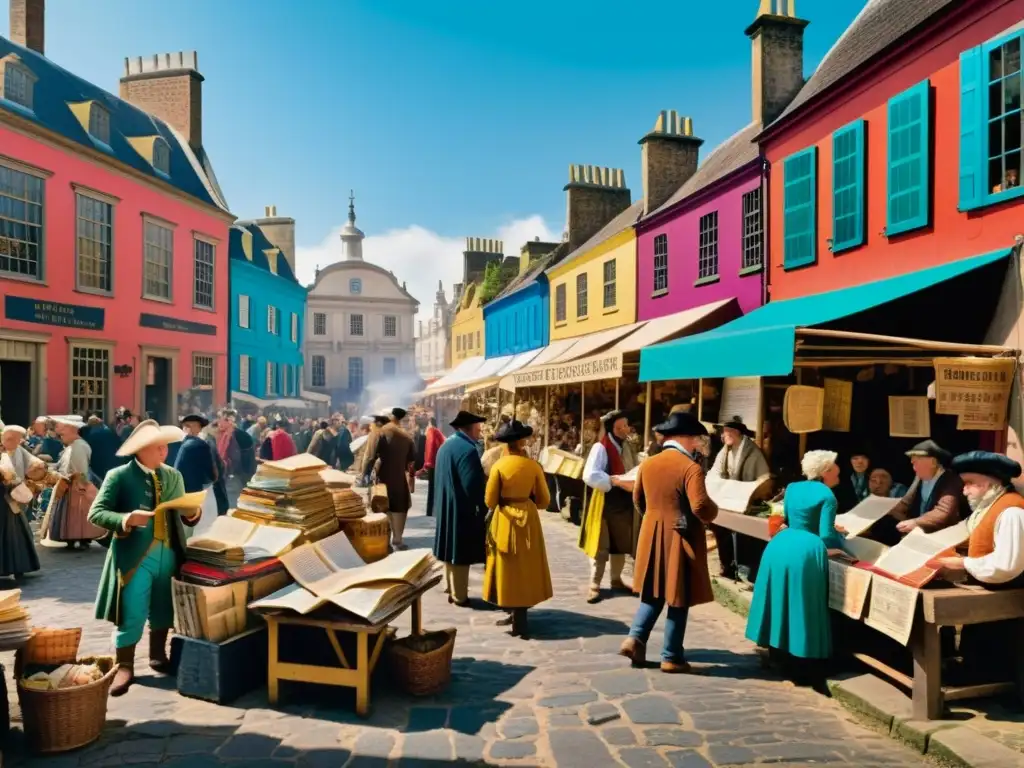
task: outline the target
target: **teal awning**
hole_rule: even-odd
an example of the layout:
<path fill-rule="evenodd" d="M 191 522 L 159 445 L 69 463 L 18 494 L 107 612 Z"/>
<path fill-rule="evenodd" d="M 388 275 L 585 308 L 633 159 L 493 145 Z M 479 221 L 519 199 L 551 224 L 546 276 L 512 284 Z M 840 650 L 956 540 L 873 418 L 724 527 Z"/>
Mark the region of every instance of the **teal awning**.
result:
<path fill-rule="evenodd" d="M 896 277 L 820 294 L 769 303 L 715 330 L 646 348 L 640 352 L 640 382 L 745 376 L 784 376 L 793 372 L 796 330 L 835 321 L 907 296 L 960 276 L 1009 256 L 1009 248 Z"/>

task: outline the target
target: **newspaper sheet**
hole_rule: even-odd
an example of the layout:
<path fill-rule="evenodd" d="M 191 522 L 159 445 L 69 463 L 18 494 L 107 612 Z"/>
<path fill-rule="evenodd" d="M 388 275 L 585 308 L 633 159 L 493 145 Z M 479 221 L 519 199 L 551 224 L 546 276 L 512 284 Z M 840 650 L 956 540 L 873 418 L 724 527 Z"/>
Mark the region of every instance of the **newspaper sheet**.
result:
<path fill-rule="evenodd" d="M 187 511 L 191 512 L 202 507 L 207 495 L 207 490 L 197 491 L 198 492 L 187 493 L 178 498 L 159 503 L 153 512 L 170 510 Z"/>
<path fill-rule="evenodd" d="M 712 476 L 705 477 L 705 485 L 709 496 L 720 509 L 742 513 L 746 512 L 752 498 L 766 482 L 770 482 L 770 477 L 767 475 L 754 481 L 744 482 Z"/>
<path fill-rule="evenodd" d="M 966 521 L 931 534 L 923 533 L 919 528 L 912 531 L 875 563 L 876 568 L 896 577 L 904 577 L 926 566 L 928 562 L 942 553 L 966 541 L 969 537 Z"/>
<path fill-rule="evenodd" d="M 875 564 L 890 549 L 887 546 L 871 539 L 856 537 L 858 538 L 848 539 L 844 542 L 844 549 L 852 555 L 857 561 Z"/>
<path fill-rule="evenodd" d="M 848 512 L 836 516 L 835 523 L 836 527 L 845 531 L 848 539 L 859 536 L 866 531 L 876 522 L 887 514 L 901 499 L 871 495 L 864 499 Z"/>
<path fill-rule="evenodd" d="M 871 584 L 872 574 L 868 571 L 851 565 L 840 560 L 832 559 L 829 563 L 829 607 L 840 612 L 853 619 L 859 620 L 863 615 L 865 605 Z"/>
<path fill-rule="evenodd" d="M 919 590 L 876 574 L 871 578 L 869 609 L 864 623 L 906 646 L 912 632 Z"/>

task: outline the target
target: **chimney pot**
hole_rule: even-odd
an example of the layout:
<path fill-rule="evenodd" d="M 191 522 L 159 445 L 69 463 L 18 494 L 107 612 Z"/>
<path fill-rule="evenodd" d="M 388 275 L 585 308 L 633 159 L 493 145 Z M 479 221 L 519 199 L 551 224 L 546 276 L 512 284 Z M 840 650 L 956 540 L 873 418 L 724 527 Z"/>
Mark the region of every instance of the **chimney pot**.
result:
<path fill-rule="evenodd" d="M 9 15 L 11 40 L 17 44 L 34 51 L 45 56 L 44 44 L 45 40 L 45 0 L 10 0 Z"/>
<path fill-rule="evenodd" d="M 803 42 L 804 30 L 808 22 L 796 16 L 795 0 L 761 0 L 757 18 L 745 31 L 752 43 L 752 116 L 755 123 L 766 126 L 778 118 L 803 86 Z"/>
<path fill-rule="evenodd" d="M 703 141 L 693 136 L 692 118 L 682 116 L 675 110 L 662 110 L 657 118 L 654 129 L 640 140 L 642 148 L 642 181 L 644 205 L 644 215 L 648 215 L 667 201 L 697 170 L 699 158 L 699 149 Z"/>
<path fill-rule="evenodd" d="M 198 70 L 198 57 L 196 51 L 180 51 L 175 52 L 125 58 L 124 73 L 120 81 L 119 95 L 123 99 L 167 123 L 183 135 L 193 150 L 200 150 L 202 146 L 202 83 L 204 79 Z"/>

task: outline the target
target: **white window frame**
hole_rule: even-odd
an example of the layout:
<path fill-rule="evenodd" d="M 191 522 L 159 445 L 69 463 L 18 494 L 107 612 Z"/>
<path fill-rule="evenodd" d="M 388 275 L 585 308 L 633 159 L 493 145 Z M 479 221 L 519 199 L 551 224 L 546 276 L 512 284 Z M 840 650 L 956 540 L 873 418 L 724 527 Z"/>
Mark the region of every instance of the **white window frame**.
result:
<path fill-rule="evenodd" d="M 192 358 L 192 368 L 191 379 L 193 388 L 213 388 L 215 381 L 215 359 L 213 355 L 197 353 L 193 353 Z M 201 370 L 204 374 L 207 368 L 209 372 L 208 382 L 204 377 L 200 375 Z"/>
<path fill-rule="evenodd" d="M 70 412 L 83 415 L 89 412 L 99 410 L 105 415 L 109 413 L 112 390 L 112 379 L 114 360 L 114 348 L 112 344 L 93 343 L 82 341 L 72 341 L 69 345 L 69 358 L 68 379 Z M 80 395 L 75 392 L 78 383 L 95 382 L 103 382 L 103 393 L 99 395 L 92 394 Z M 76 351 L 92 351 L 92 356 L 80 357 L 78 361 L 85 366 L 85 371 L 80 373 L 80 369 L 76 370 Z M 106 367 L 106 378 L 94 375 L 97 365 Z M 88 370 L 92 368 L 93 374 Z"/>
<path fill-rule="evenodd" d="M 82 292 L 103 295 L 112 295 L 114 291 L 114 200 L 75 189 L 75 216 L 76 226 L 75 249 L 75 288 Z M 83 247 L 87 243 L 91 252 L 86 258 L 96 259 L 100 264 L 97 270 L 102 270 L 102 263 L 106 265 L 106 287 L 86 284 L 82 279 Z M 101 216 L 83 216 L 83 213 L 98 214 L 106 214 L 106 220 Z M 93 208 L 89 211 L 82 210 L 86 207 Z M 106 252 L 97 255 L 97 250 Z"/>
<path fill-rule="evenodd" d="M 279 335 L 278 313 L 276 307 L 272 305 L 268 305 L 267 310 L 267 330 L 270 335 Z"/>
<path fill-rule="evenodd" d="M 13 248 L 26 252 L 34 245 L 36 252 L 34 273 L 19 272 L 8 269 L 0 270 L 0 277 L 33 282 L 42 282 L 45 278 L 46 210 L 46 182 L 49 174 L 15 162 L 6 162 L 0 158 L 0 174 L 6 177 L 9 173 L 10 184 L 6 186 L 0 177 L 0 196 L 25 206 L 26 210 L 25 218 L 16 220 L 26 231 L 30 229 L 37 234 L 37 240 L 34 244 L 31 240 L 11 237 L 0 238 L 6 244 L 5 252 L 9 254 Z M 31 263 L 26 254 L 15 256 L 21 261 Z M 32 221 L 33 217 L 39 220 Z"/>
<path fill-rule="evenodd" d="M 298 314 L 293 312 L 291 314 L 291 319 L 290 334 L 291 342 L 297 344 L 299 335 L 298 324 Z"/>
<path fill-rule="evenodd" d="M 587 272 L 582 272 L 576 276 L 576 315 L 577 319 L 587 318 L 589 314 L 588 277 Z"/>
<path fill-rule="evenodd" d="M 205 238 L 193 236 L 193 308 L 214 312 L 216 303 L 216 244 Z M 209 304 L 200 303 L 200 283 L 202 279 L 200 275 L 201 267 L 205 268 L 206 264 L 200 262 L 200 252 L 209 249 L 209 281 L 202 280 L 209 283 Z"/>
<path fill-rule="evenodd" d="M 247 295 L 243 294 L 239 294 L 238 298 L 239 302 L 238 307 L 238 323 L 240 328 L 246 329 L 250 329 L 251 325 L 251 298 Z"/>
<path fill-rule="evenodd" d="M 617 305 L 617 260 L 613 258 L 605 261 L 602 265 L 603 291 L 603 309 L 608 310 L 615 308 Z M 611 274 L 609 278 L 609 266 Z"/>
<path fill-rule="evenodd" d="M 266 380 L 265 395 L 276 395 L 276 364 L 271 361 L 266 361 Z"/>
<path fill-rule="evenodd" d="M 243 392 L 250 393 L 250 372 L 251 360 L 250 356 L 243 354 L 239 356 L 239 389 Z"/>

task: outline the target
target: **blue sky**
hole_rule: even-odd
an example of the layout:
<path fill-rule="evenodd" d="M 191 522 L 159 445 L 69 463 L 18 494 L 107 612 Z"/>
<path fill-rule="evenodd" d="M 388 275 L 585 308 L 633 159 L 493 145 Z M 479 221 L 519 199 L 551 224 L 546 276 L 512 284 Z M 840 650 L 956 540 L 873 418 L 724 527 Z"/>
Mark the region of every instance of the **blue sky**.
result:
<path fill-rule="evenodd" d="M 243 218 L 259 215 L 268 203 L 297 219 L 301 275 L 336 257 L 334 230 L 345 221 L 348 189 L 356 189 L 359 226 L 368 234 L 367 257 L 393 269 L 427 308 L 439 278 L 448 286 L 459 274 L 458 256 L 464 236 L 506 237 L 505 252 L 514 254 L 528 236 L 558 237 L 566 214 L 563 188 L 570 162 L 622 168 L 635 199 L 640 195 L 640 140 L 663 108 L 691 116 L 706 152 L 750 121 L 750 42 L 742 32 L 755 16 L 758 0 L 632 3 L 597 0 L 519 0 L 516 4 L 462 0 L 177 0 L 173 3 L 132 0 L 47 0 L 46 53 L 59 64 L 116 93 L 125 56 L 196 48 L 204 77 L 204 141 L 234 213 Z M 861 8 L 864 0 L 797 0 L 797 14 L 811 21 L 805 36 L 805 69 L 808 74 Z M 0 33 L 8 35 L 7 17 L 1 15 Z M 436 269 L 423 270 L 424 259 L 437 261 Z"/>

